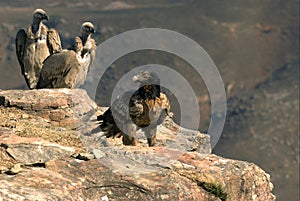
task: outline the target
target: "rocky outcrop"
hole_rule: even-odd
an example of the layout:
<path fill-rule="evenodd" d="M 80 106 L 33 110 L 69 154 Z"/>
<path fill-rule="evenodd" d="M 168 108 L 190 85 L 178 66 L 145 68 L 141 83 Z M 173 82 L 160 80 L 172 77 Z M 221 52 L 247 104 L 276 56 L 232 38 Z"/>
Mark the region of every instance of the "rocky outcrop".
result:
<path fill-rule="evenodd" d="M 0 105 L 3 105 L 7 107 L 11 107 L 18 108 L 30 114 L 33 114 L 41 117 L 49 121 L 53 126 L 57 126 L 66 127 L 74 129 L 79 127 L 83 125 L 87 118 L 95 113 L 96 105 L 89 97 L 85 91 L 80 89 L 68 90 L 70 89 L 42 89 L 40 90 L 33 90 L 29 91 L 25 90 L 16 90 L 0 91 Z"/>
<path fill-rule="evenodd" d="M 105 196 L 110 200 L 275 200 L 270 192 L 272 188 L 269 182 L 269 177 L 259 168 L 254 164 L 222 158 L 214 155 L 210 155 L 199 159 L 198 155 L 194 153 L 187 153 L 178 160 L 170 163 L 168 168 L 151 166 L 154 171 L 136 172 L 131 172 L 117 171 L 114 167 L 110 167 L 96 159 L 85 161 L 81 161 L 67 157 L 58 159 L 51 160 L 45 164 L 45 168 L 37 167 L 26 167 L 16 175 L 12 177 L 1 173 L 0 196 L 12 200 L 104 200 Z M 123 169 L 128 169 L 132 167 L 124 165 Z"/>
<path fill-rule="evenodd" d="M 1 135 L 0 140 L 1 145 L 5 148 L 7 153 L 15 160 L 22 164 L 27 165 L 35 164 L 44 163 L 55 158 L 58 158 L 62 156 L 74 154 L 75 149 L 70 147 L 66 147 L 53 143 L 47 141 L 39 138 L 30 138 L 22 137 L 15 135 L 7 136 Z"/>
<path fill-rule="evenodd" d="M 158 127 L 157 146 L 149 149 L 142 133 L 138 131 L 139 146 L 123 146 L 120 138 L 106 139 L 98 129 L 95 112 L 103 112 L 105 108 L 98 108 L 83 90 L 52 89 L 54 90 L 10 91 L 0 91 L 0 155 L 0 197 L 6 200 L 275 200 L 272 191 L 273 187 L 268 174 L 254 164 L 225 158 L 211 154 L 209 139 L 208 135 L 182 128 L 174 123 L 171 119 L 167 119 L 162 125 Z M 60 122 L 66 118 L 75 123 L 70 126 Z M 58 113 L 64 113 L 58 118 L 52 118 Z"/>

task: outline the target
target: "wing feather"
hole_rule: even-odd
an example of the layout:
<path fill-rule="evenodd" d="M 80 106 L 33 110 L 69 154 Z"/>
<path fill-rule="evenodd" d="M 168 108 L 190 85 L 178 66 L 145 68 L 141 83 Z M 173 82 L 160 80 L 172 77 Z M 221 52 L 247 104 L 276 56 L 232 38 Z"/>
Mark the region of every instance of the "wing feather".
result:
<path fill-rule="evenodd" d="M 17 34 L 16 37 L 15 41 L 16 51 L 17 57 L 21 67 L 22 73 L 24 76 L 25 72 L 23 58 L 25 50 L 26 41 L 27 35 L 25 30 L 24 29 L 20 29 Z"/>
<path fill-rule="evenodd" d="M 58 33 L 55 29 L 51 28 L 48 32 L 47 39 L 47 43 L 49 50 L 50 54 L 53 54 L 61 51 L 62 50 L 61 41 Z"/>
<path fill-rule="evenodd" d="M 88 67 L 88 71 L 90 71 L 92 69 L 96 56 L 96 51 L 95 51 L 97 47 L 97 45 L 94 39 L 91 38 L 90 40 L 91 40 L 92 47 L 90 51 L 90 62 Z"/>
<path fill-rule="evenodd" d="M 25 69 L 24 59 L 24 55 L 26 50 L 27 35 L 25 29 L 20 29 L 17 34 L 16 37 L 15 42 L 17 58 L 21 68 L 21 72 L 25 79 L 26 83 L 29 89 L 30 88 L 31 88 L 30 84 L 30 80 L 28 79 L 28 75 L 26 75 L 27 73 Z"/>
<path fill-rule="evenodd" d="M 72 83 L 74 83 L 74 79 L 76 79 L 76 72 L 68 72 L 73 69 L 76 71 L 76 66 L 80 65 L 79 64 L 76 58 L 76 53 L 73 51 L 61 51 L 63 52 L 56 53 L 49 56 L 44 62 L 42 70 L 40 75 L 40 79 L 37 88 L 60 88 L 65 87 L 72 88 Z M 67 79 L 67 84 L 66 81 L 66 76 L 70 76 Z"/>

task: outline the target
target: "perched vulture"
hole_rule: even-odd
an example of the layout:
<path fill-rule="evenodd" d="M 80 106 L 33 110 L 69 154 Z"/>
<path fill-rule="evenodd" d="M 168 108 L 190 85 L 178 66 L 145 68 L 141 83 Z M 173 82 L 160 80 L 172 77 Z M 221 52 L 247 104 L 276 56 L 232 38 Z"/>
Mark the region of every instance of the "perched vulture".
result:
<path fill-rule="evenodd" d="M 122 96 L 115 100 L 110 108 L 101 115 L 96 118 L 100 123 L 100 127 L 106 137 L 123 137 L 122 140 L 124 145 L 137 145 L 138 142 L 136 138 L 136 131 L 138 127 L 142 128 L 147 139 L 149 146 L 154 146 L 156 141 L 156 131 L 157 125 L 161 124 L 167 115 L 172 117 L 172 113 L 170 111 L 170 104 L 166 95 L 160 92 L 160 81 L 156 73 L 152 72 L 144 71 L 132 77 L 133 81 L 140 83 L 140 88 L 134 92 L 127 92 Z"/>
<path fill-rule="evenodd" d="M 43 67 L 40 74 L 40 78 L 37 87 L 38 89 L 45 88 L 77 88 L 84 83 L 87 74 L 88 68 L 88 64 L 90 61 L 90 55 L 86 53 L 82 55 L 83 47 L 82 40 L 78 37 L 76 37 L 74 47 L 73 45 L 74 50 L 62 50 L 61 52 L 50 55 L 44 62 Z"/>
<path fill-rule="evenodd" d="M 58 52 L 62 50 L 60 38 L 58 32 L 54 29 L 48 29 L 47 26 L 43 24 L 42 20 L 48 20 L 49 18 L 44 10 L 40 9 L 36 9 L 33 13 L 33 23 L 26 29 L 20 29 L 17 34 L 15 39 L 16 51 L 17 57 L 21 67 L 22 74 L 24 75 L 27 85 L 31 89 L 36 88 L 40 74 L 41 69 L 44 61 L 49 55 Z"/>
<path fill-rule="evenodd" d="M 96 33 L 95 32 L 95 30 L 94 25 L 90 22 L 84 22 L 81 27 L 81 36 L 79 36 L 82 41 L 83 47 L 82 55 L 87 54 L 85 53 L 90 54 L 90 61 L 87 67 L 89 71 L 95 59 L 96 55 L 95 49 L 97 48 L 95 40 L 92 38 L 92 34 Z M 74 50 L 74 43 L 72 46 L 67 49 L 71 50 Z"/>

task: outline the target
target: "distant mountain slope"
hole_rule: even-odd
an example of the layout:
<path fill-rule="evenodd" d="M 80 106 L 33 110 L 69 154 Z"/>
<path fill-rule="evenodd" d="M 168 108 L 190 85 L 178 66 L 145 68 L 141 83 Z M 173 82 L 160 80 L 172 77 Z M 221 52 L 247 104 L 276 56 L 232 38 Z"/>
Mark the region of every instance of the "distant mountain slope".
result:
<path fill-rule="evenodd" d="M 0 88 L 7 89 L 25 86 L 25 81 L 21 75 L 14 48 L 14 41 L 17 31 L 31 23 L 33 10 L 38 7 L 43 7 L 48 13 L 50 17 L 49 23 L 50 27 L 55 27 L 60 33 L 64 47 L 79 33 L 81 23 L 86 20 L 93 21 L 97 29 L 96 39 L 99 44 L 103 41 L 122 32 L 143 27 L 155 27 L 173 30 L 183 34 L 191 38 L 201 45 L 210 55 L 219 69 L 225 84 L 234 81 L 235 85 L 232 92 L 251 88 L 264 79 L 274 70 L 286 63 L 290 57 L 297 56 L 298 43 L 294 41 L 299 39 L 298 29 L 299 15 L 297 1 L 293 0 L 284 1 L 256 0 L 247 3 L 234 0 L 221 2 L 215 0 L 209 1 L 157 0 L 153 1 L 147 0 L 143 1 L 133 0 L 126 1 L 129 5 L 134 5 L 134 9 L 108 11 L 103 9 L 112 1 L 106 0 L 101 1 L 91 0 L 83 2 L 78 0 L 54 2 L 50 0 L 41 1 L 35 0 L 31 1 L 27 0 L 23 1 L 19 0 L 11 1 L 5 0 L 0 2 L 0 53 Z M 159 63 L 179 69 L 187 69 L 188 65 L 178 58 L 166 59 L 165 55 L 157 54 L 150 57 L 152 63 Z M 135 58 L 127 57 L 118 64 L 122 66 L 128 65 L 135 66 L 144 62 L 149 55 Z M 198 86 L 199 76 L 189 76 L 192 84 Z"/>
<path fill-rule="evenodd" d="M 270 174 L 275 186 L 275 193 L 279 200 L 293 200 L 298 201 L 299 179 L 299 171 L 298 167 L 299 163 L 299 85 L 299 61 L 288 64 L 275 71 L 271 77 L 258 85 L 255 89 L 242 95 L 232 98 L 228 102 L 228 114 L 225 128 L 221 139 L 213 151 L 220 155 L 232 158 L 248 160 L 260 165 Z"/>

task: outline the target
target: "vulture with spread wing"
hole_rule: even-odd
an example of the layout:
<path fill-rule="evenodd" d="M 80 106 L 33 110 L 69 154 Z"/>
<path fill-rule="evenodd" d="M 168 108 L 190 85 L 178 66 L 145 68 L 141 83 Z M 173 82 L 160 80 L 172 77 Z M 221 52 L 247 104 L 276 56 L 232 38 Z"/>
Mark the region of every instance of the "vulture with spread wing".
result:
<path fill-rule="evenodd" d="M 136 131 L 138 127 L 142 128 L 147 139 L 149 146 L 154 146 L 156 141 L 156 137 L 157 125 L 161 124 L 168 114 L 168 116 L 172 117 L 172 113 L 170 111 L 170 104 L 166 95 L 160 91 L 160 81 L 156 73 L 147 71 L 143 71 L 132 78 L 133 81 L 141 83 L 138 90 L 134 92 L 127 92 L 123 95 L 114 101 L 111 107 L 101 115 L 96 118 L 100 121 L 100 129 L 104 132 L 106 137 L 123 137 L 122 140 L 124 145 L 137 145 L 138 142 L 136 138 Z"/>
<path fill-rule="evenodd" d="M 72 50 L 62 50 L 61 52 L 50 55 L 44 62 L 43 67 L 41 71 L 39 81 L 37 85 L 37 89 L 46 88 L 77 88 L 84 83 L 87 74 L 88 68 L 87 68 L 90 61 L 90 54 L 87 53 L 83 54 L 83 47 L 82 40 L 76 36 L 74 45 Z"/>
<path fill-rule="evenodd" d="M 58 33 L 54 28 L 50 29 L 45 25 L 43 24 L 42 20 L 49 20 L 49 18 L 45 11 L 41 9 L 36 9 L 33 14 L 33 23 L 26 29 L 20 29 L 17 34 L 15 41 L 17 58 L 21 67 L 22 74 L 24 75 L 27 86 L 31 89 L 35 89 L 37 84 L 40 76 L 40 72 L 43 65 L 43 61 L 51 54 L 58 52 L 62 50 L 60 38 Z"/>

